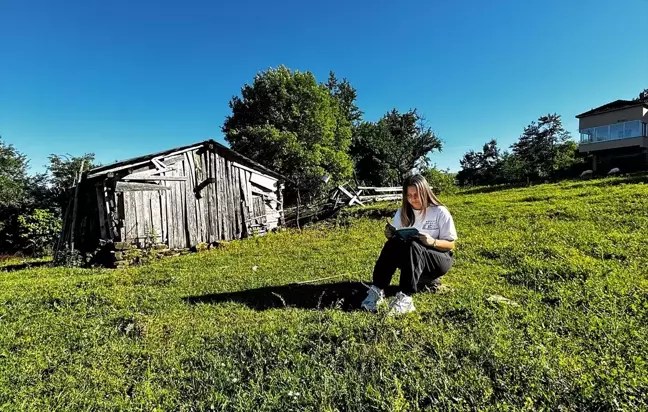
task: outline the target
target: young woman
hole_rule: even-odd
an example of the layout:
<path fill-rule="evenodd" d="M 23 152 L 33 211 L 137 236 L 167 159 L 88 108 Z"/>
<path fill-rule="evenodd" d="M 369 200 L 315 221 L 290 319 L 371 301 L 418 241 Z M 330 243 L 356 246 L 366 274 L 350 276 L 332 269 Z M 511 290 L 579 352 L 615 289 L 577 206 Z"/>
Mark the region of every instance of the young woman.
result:
<path fill-rule="evenodd" d="M 373 284 L 360 307 L 373 312 L 384 300 L 384 289 L 388 287 L 397 268 L 401 270 L 399 289 L 395 299 L 390 305 L 390 312 L 397 314 L 415 311 L 412 295 L 418 291 L 419 282 L 422 277 L 427 277 L 437 285 L 440 285 L 440 278 L 449 271 L 453 263 L 453 251 L 457 237 L 454 221 L 449 211 L 434 194 L 424 177 L 420 175 L 415 175 L 406 179 L 403 185 L 403 200 L 393 219 L 392 225 L 387 224 L 384 231 L 387 240 L 375 265 L 373 275 Z M 418 234 L 405 240 L 395 234 L 396 229 L 411 227 L 418 229 Z"/>

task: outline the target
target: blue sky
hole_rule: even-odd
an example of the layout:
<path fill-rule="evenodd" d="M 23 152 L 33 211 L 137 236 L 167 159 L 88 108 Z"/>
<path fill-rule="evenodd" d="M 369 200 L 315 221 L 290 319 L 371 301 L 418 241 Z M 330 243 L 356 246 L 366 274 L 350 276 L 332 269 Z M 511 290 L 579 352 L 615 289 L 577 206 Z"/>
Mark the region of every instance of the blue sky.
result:
<path fill-rule="evenodd" d="M 375 120 L 394 107 L 403 111 L 417 107 L 444 142 L 443 151 L 431 157 L 440 167 L 458 170 L 461 155 L 495 137 L 503 148 L 514 142 L 527 124 L 550 111 L 561 114 L 569 131 L 577 138 L 577 114 L 616 99 L 631 99 L 648 86 L 648 46 L 644 29 L 648 16 L 648 0 L 611 0 L 437 1 L 430 0 L 322 2 L 290 1 L 186 1 L 2 0 L 0 4 L 0 136 L 30 157 L 33 171 L 42 171 L 49 153 L 77 155 L 93 151 L 102 164 L 211 138 L 223 141 L 220 128 L 229 111 L 228 100 L 259 71 L 282 64 L 297 70 L 313 72 L 320 81 L 325 81 L 329 70 L 348 78 L 359 94 L 358 104 L 368 120 Z"/>

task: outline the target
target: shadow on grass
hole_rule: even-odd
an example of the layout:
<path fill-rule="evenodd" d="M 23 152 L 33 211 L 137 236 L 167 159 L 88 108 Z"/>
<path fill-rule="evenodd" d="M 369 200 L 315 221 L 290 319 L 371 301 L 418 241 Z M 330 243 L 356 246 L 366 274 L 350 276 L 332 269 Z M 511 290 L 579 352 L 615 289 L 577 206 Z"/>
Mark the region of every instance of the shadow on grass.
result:
<path fill-rule="evenodd" d="M 10 272 L 29 269 L 32 268 L 36 268 L 46 266 L 51 266 L 53 262 L 49 261 L 43 261 L 41 262 L 29 262 L 17 264 L 8 265 L 4 266 L 0 266 L 0 272 Z"/>
<path fill-rule="evenodd" d="M 277 308 L 288 307 L 303 309 L 323 309 L 334 308 L 346 311 L 359 310 L 360 304 L 366 296 L 367 289 L 361 282 L 339 282 L 337 283 L 315 284 L 293 284 L 259 288 L 233 292 L 184 297 L 184 301 L 190 304 L 214 304 L 230 302 L 235 302 L 243 304 L 255 310 L 265 310 Z M 392 296 L 396 294 L 397 288 L 393 286 L 386 290 L 386 296 Z"/>

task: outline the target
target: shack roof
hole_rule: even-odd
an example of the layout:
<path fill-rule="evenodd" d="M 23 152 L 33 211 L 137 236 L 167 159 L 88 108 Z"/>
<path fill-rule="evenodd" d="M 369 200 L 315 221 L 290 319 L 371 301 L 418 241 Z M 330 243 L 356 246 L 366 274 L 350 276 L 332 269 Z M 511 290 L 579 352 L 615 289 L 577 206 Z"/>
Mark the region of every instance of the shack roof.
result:
<path fill-rule="evenodd" d="M 237 161 L 253 169 L 278 179 L 288 180 L 286 177 L 270 169 L 255 161 L 244 156 L 221 144 L 212 139 L 201 142 L 141 156 L 97 167 L 92 169 L 87 172 L 87 178 L 93 178 L 103 176 L 109 173 L 125 169 L 137 165 L 143 164 L 148 162 L 155 158 L 162 157 L 185 152 L 200 148 L 208 144 L 212 144 L 219 149 L 228 153 Z"/>

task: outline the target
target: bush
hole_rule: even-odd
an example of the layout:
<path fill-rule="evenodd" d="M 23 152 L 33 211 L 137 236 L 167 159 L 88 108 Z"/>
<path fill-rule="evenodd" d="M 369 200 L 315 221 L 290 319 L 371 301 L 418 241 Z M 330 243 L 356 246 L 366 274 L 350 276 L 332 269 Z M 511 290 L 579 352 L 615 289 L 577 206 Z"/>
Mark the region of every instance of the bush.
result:
<path fill-rule="evenodd" d="M 49 211 L 41 209 L 36 209 L 29 214 L 24 214 L 17 217 L 17 230 L 20 241 L 20 247 L 23 251 L 32 255 L 44 255 L 51 252 L 61 230 L 62 224 L 61 219 Z"/>
<path fill-rule="evenodd" d="M 426 170 L 423 174 L 432 188 L 435 194 L 445 193 L 446 194 L 451 194 L 456 192 L 457 188 L 455 180 L 456 176 L 454 173 L 450 173 L 449 169 L 443 170 L 438 170 L 435 166 Z"/>

